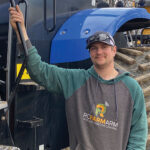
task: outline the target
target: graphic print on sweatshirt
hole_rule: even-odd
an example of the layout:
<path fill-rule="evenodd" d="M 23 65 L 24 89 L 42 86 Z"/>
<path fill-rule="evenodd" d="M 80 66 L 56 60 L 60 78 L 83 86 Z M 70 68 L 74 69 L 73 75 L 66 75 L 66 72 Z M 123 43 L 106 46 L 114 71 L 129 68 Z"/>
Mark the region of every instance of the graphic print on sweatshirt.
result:
<path fill-rule="evenodd" d="M 104 114 L 108 111 L 106 110 L 110 108 L 106 105 L 104 104 L 97 104 L 95 110 L 95 114 L 92 114 L 94 115 L 85 112 L 83 115 L 83 120 L 88 122 L 91 123 L 95 124 L 95 125 L 111 129 L 116 130 L 117 130 L 118 126 L 118 122 L 112 121 L 113 120 L 108 120 L 106 119 Z"/>

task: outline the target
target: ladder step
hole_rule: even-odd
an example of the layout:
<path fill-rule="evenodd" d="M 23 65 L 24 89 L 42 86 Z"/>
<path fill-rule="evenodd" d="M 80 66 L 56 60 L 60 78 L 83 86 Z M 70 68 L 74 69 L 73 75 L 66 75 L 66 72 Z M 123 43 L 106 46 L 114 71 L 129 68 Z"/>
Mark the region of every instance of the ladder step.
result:
<path fill-rule="evenodd" d="M 43 120 L 44 119 L 35 117 L 31 120 L 27 120 L 21 121 L 23 120 L 17 120 L 17 127 L 26 128 L 34 128 L 38 127 L 43 126 Z"/>

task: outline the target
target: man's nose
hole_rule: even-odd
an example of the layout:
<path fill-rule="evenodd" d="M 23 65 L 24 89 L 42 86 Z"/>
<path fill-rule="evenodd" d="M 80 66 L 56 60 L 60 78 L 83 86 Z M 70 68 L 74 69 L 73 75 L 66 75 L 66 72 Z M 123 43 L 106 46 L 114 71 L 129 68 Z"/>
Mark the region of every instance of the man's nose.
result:
<path fill-rule="evenodd" d="M 97 53 L 102 53 L 103 51 L 104 50 L 100 47 L 98 48 L 97 49 Z"/>

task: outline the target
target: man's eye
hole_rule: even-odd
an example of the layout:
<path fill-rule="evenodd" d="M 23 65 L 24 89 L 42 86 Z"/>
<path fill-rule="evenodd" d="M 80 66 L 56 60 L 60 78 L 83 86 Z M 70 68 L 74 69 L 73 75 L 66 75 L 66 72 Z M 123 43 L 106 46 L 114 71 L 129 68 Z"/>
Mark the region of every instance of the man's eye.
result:
<path fill-rule="evenodd" d="M 109 46 L 105 45 L 102 45 L 104 46 L 101 48 L 105 49 Z"/>
<path fill-rule="evenodd" d="M 93 51 L 97 50 L 97 48 L 95 47 L 91 47 L 90 50 Z"/>

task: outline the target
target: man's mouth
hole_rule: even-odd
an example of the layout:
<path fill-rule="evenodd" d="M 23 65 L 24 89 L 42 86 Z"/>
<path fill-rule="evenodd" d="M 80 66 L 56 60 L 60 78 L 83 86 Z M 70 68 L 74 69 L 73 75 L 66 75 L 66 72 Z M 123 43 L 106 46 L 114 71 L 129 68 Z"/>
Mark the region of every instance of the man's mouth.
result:
<path fill-rule="evenodd" d="M 103 59 L 105 57 L 103 56 L 98 56 L 94 58 L 98 59 Z"/>

